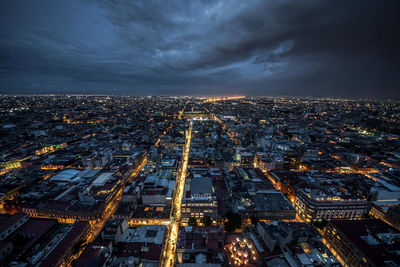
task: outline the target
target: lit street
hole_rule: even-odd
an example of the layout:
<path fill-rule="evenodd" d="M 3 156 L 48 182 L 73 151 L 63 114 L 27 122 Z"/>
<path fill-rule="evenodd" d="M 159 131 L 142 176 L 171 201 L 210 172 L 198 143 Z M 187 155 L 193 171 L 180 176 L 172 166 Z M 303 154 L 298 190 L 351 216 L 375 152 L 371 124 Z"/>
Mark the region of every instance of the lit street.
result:
<path fill-rule="evenodd" d="M 176 243 L 179 229 L 179 225 L 181 216 L 181 204 L 184 191 L 186 175 L 187 168 L 189 156 L 192 127 L 192 122 L 190 122 L 185 139 L 185 144 L 182 157 L 181 166 L 178 173 L 175 188 L 174 198 L 172 200 L 172 206 L 170 218 L 170 223 L 167 227 L 167 235 L 165 239 L 166 241 L 164 245 L 162 253 L 160 262 L 160 266 L 174 266 L 175 261 L 175 257 Z"/>

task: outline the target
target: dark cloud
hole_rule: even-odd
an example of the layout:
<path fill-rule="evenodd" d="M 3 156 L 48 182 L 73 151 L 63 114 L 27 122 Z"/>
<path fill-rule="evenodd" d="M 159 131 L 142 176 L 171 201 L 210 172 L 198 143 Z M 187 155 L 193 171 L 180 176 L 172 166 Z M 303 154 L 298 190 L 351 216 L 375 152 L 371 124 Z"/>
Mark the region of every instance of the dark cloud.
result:
<path fill-rule="evenodd" d="M 17 0 L 0 2 L 0 92 L 39 93 L 46 92 L 144 94 L 223 94 L 270 95 L 313 95 L 324 96 L 383 97 L 400 96 L 399 82 L 400 37 L 398 15 L 400 3 L 396 1 L 240 1 L 118 1 L 114 0 L 62 1 L 43 0 L 26 2 Z"/>

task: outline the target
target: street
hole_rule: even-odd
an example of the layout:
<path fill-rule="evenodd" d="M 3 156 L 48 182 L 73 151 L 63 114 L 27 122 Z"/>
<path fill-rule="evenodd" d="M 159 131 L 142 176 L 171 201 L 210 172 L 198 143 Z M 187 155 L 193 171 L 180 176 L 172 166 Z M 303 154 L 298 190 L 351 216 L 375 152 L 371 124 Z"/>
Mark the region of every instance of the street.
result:
<path fill-rule="evenodd" d="M 190 122 L 189 127 L 187 131 L 183 152 L 181 164 L 177 178 L 174 197 L 172 200 L 172 206 L 170 218 L 170 223 L 167 227 L 167 236 L 164 245 L 160 262 L 160 266 L 174 266 L 175 261 L 175 257 L 176 243 L 179 229 L 179 225 L 181 217 L 181 204 L 184 191 L 186 175 L 187 168 L 189 156 L 190 146 L 192 127 L 192 122 Z"/>

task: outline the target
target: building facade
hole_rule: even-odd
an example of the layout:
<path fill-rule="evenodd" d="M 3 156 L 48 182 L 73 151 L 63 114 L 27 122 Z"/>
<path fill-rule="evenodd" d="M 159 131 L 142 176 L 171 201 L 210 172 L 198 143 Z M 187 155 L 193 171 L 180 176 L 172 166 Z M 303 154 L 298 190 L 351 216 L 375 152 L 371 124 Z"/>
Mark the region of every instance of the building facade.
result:
<path fill-rule="evenodd" d="M 303 190 L 299 190 L 296 195 L 294 206 L 298 214 L 301 218 L 307 222 L 319 221 L 320 220 L 343 219 L 359 219 L 364 217 L 369 211 L 369 205 L 366 200 L 350 199 L 342 199 L 331 197 L 321 197 L 317 195 L 315 191 L 307 192 Z"/>
<path fill-rule="evenodd" d="M 187 179 L 185 186 L 185 190 L 182 202 L 182 220 L 187 221 L 190 217 L 194 217 L 199 219 L 205 216 L 208 216 L 213 219 L 213 220 L 217 218 L 218 213 L 217 206 L 217 200 L 215 191 L 213 187 L 211 178 L 201 177 L 203 178 L 197 178 Z"/>
<path fill-rule="evenodd" d="M 330 221 L 325 231 L 324 236 L 327 246 L 334 254 L 344 266 L 400 266 L 400 258 L 397 253 L 399 249 L 400 232 L 382 221 L 375 219 L 368 219 L 366 220 L 334 220 Z"/>

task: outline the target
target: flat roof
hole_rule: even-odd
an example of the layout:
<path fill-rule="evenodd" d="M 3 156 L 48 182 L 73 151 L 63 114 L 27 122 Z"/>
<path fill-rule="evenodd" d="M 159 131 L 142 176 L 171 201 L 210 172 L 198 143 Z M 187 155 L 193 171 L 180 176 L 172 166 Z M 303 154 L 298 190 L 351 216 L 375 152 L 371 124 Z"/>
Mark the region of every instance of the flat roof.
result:
<path fill-rule="evenodd" d="M 104 185 L 109 179 L 113 174 L 112 172 L 106 172 L 101 174 L 91 183 L 94 185 Z"/>
<path fill-rule="evenodd" d="M 190 191 L 192 194 L 195 193 L 213 193 L 212 183 L 210 178 L 204 177 L 200 178 L 192 178 L 190 182 Z"/>
<path fill-rule="evenodd" d="M 82 171 L 71 169 L 66 169 L 68 170 L 64 170 L 50 178 L 50 180 L 55 181 L 68 181 L 70 180 L 79 174 Z"/>
<path fill-rule="evenodd" d="M 396 264 L 400 264 L 400 258 L 395 255 L 395 251 L 399 250 L 400 247 L 398 243 L 385 243 L 378 235 L 393 235 L 398 236 L 400 232 L 394 228 L 382 221 L 377 219 L 366 219 L 364 220 L 332 220 L 330 223 L 336 228 L 340 230 L 355 247 L 359 250 L 371 261 L 378 266 L 385 266 L 385 261 L 390 260 L 394 261 Z M 364 237 L 369 237 L 379 242 L 378 244 L 369 244 L 367 239 Z"/>

